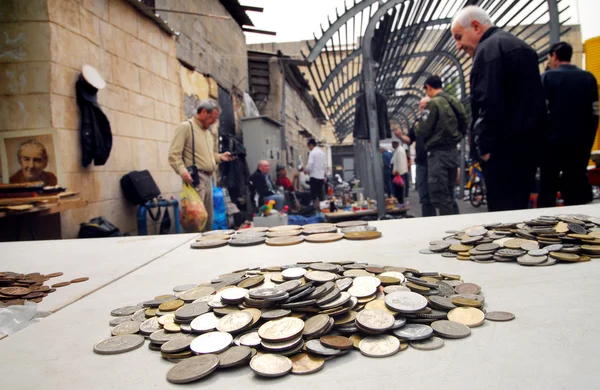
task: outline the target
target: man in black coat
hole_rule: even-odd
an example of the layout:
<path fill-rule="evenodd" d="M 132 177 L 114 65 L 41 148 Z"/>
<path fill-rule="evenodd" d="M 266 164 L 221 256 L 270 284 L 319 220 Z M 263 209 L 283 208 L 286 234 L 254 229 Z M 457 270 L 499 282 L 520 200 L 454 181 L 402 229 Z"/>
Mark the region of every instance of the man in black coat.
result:
<path fill-rule="evenodd" d="M 250 177 L 249 181 L 251 187 L 259 197 L 258 206 L 259 207 L 271 200 L 275 201 L 274 209 L 278 210 L 282 210 L 285 204 L 285 199 L 283 195 L 279 194 L 269 175 L 270 170 L 270 166 L 269 162 L 265 160 L 261 160 L 258 164 L 257 169 Z"/>
<path fill-rule="evenodd" d="M 556 196 L 559 189 L 565 205 L 576 205 L 588 203 L 593 199 L 592 190 L 587 177 L 587 166 L 598 126 L 598 84 L 592 73 L 580 69 L 570 63 L 573 52 L 571 45 L 565 42 L 560 42 L 551 46 L 548 56 L 549 60 L 548 64 L 549 70 L 542 75 L 542 81 L 546 94 L 550 119 L 547 133 L 544 138 L 544 157 L 541 164 L 540 181 L 541 188 L 538 203 L 539 207 L 552 207 L 556 205 Z"/>
<path fill-rule="evenodd" d="M 481 160 L 486 185 L 489 211 L 513 210 L 527 208 L 536 173 L 538 143 L 546 122 L 546 110 L 544 93 L 539 74 L 537 53 L 527 44 L 513 35 L 494 26 L 487 12 L 477 6 L 468 6 L 459 11 L 453 18 L 451 30 L 458 48 L 474 58 L 470 78 L 472 119 L 471 130 L 471 153 L 473 158 Z"/>

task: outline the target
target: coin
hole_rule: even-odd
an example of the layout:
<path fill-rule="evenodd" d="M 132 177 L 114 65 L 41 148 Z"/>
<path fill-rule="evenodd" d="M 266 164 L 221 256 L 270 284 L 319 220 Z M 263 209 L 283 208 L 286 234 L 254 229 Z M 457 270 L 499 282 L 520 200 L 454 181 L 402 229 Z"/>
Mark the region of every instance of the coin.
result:
<path fill-rule="evenodd" d="M 485 319 L 492 321 L 509 321 L 514 319 L 515 315 L 511 313 L 507 312 L 497 311 L 493 311 L 495 312 L 487 312 L 485 315 Z"/>
<path fill-rule="evenodd" d="M 580 256 L 575 254 L 570 253 L 556 252 L 550 252 L 549 255 L 550 256 L 558 260 L 572 262 L 576 262 L 579 260 Z"/>
<path fill-rule="evenodd" d="M 235 233 L 235 230 L 229 229 L 224 229 L 222 230 L 214 230 L 202 233 L 203 238 L 204 237 L 208 236 L 221 235 L 231 235 Z"/>
<path fill-rule="evenodd" d="M 481 310 L 471 307 L 460 307 L 451 310 L 447 315 L 449 320 L 463 324 L 469 327 L 475 327 L 479 326 L 483 323 L 485 318 L 485 314 Z"/>
<path fill-rule="evenodd" d="M 290 357 L 292 364 L 292 374 L 302 375 L 307 374 L 311 374 L 317 372 L 323 368 L 325 361 L 322 357 L 307 353 L 301 353 Z"/>
<path fill-rule="evenodd" d="M 399 351 L 400 347 L 400 342 L 397 338 L 390 335 L 378 335 L 374 336 L 368 336 L 362 339 L 359 343 L 359 348 L 361 353 L 366 356 L 379 358 L 393 355 Z"/>
<path fill-rule="evenodd" d="M 324 227 L 326 226 L 320 227 L 308 227 L 304 226 L 302 230 L 303 234 L 307 235 L 322 234 L 337 233 L 337 228 L 334 226 Z"/>
<path fill-rule="evenodd" d="M 128 321 L 122 323 L 118 325 L 114 328 L 112 329 L 111 334 L 114 336 L 126 335 L 138 333 L 140 329 L 141 322 L 133 321 Z"/>
<path fill-rule="evenodd" d="M 112 310 L 111 313 L 112 316 L 129 316 L 133 315 L 136 311 L 142 309 L 142 307 L 138 306 L 127 306 Z"/>
<path fill-rule="evenodd" d="M 219 364 L 219 360 L 217 356 L 212 354 L 206 354 L 208 355 L 195 356 L 184 360 L 178 363 L 167 372 L 167 380 L 172 383 L 179 384 L 192 382 L 200 379 L 210 374 L 216 370 Z"/>
<path fill-rule="evenodd" d="M 308 236 L 304 239 L 308 242 L 315 243 L 321 243 L 332 242 L 340 240 L 344 237 L 344 234 L 338 233 L 320 233 L 316 234 L 312 234 Z"/>
<path fill-rule="evenodd" d="M 281 273 L 284 279 L 288 280 L 291 279 L 298 279 L 302 277 L 307 273 L 306 269 L 302 268 L 298 268 L 294 267 L 295 268 L 288 268 L 282 271 Z"/>
<path fill-rule="evenodd" d="M 287 237 L 298 236 L 302 234 L 302 231 L 298 229 L 299 230 L 290 230 L 284 231 L 268 232 L 266 235 L 267 239 L 268 238 Z"/>
<path fill-rule="evenodd" d="M 462 294 L 477 294 L 481 291 L 481 287 L 475 284 L 471 283 L 462 283 L 454 288 L 457 293 Z"/>
<path fill-rule="evenodd" d="M 445 320 L 439 320 L 431 323 L 431 326 L 435 334 L 444 337 L 457 339 L 467 337 L 471 334 L 471 329 L 467 326 L 463 324 L 456 322 Z"/>
<path fill-rule="evenodd" d="M 331 272 L 323 271 L 307 271 L 304 277 L 308 280 L 313 281 L 319 283 L 326 283 L 324 282 L 332 281 L 336 279 L 337 275 Z"/>
<path fill-rule="evenodd" d="M 149 319 L 148 319 L 140 324 L 139 328 L 139 332 L 144 335 L 148 335 L 148 336 L 154 332 L 160 330 L 160 324 L 158 323 L 158 319 L 157 317 L 153 317 Z"/>
<path fill-rule="evenodd" d="M 319 314 L 312 317 L 306 321 L 303 331 L 303 335 L 307 338 L 309 338 L 324 331 L 330 323 L 330 317 L 325 314 Z"/>
<path fill-rule="evenodd" d="M 399 329 L 393 330 L 393 333 L 398 337 L 404 340 L 410 341 L 415 340 L 420 340 L 428 338 L 433 335 L 433 330 L 430 326 L 422 324 L 406 324 L 405 326 Z"/>
<path fill-rule="evenodd" d="M 452 304 L 453 304 L 460 307 L 473 307 L 477 308 L 482 307 L 482 303 L 474 299 L 465 298 L 459 297 L 451 299 Z"/>
<path fill-rule="evenodd" d="M 123 317 L 117 317 L 110 320 L 109 325 L 112 326 L 116 326 L 124 322 L 131 321 L 131 316 L 125 316 Z"/>
<path fill-rule="evenodd" d="M 252 323 L 253 317 L 251 313 L 247 311 L 240 311 L 228 314 L 221 318 L 217 326 L 217 330 L 222 332 L 226 332 L 233 333 L 238 332 L 242 330 Z"/>
<path fill-rule="evenodd" d="M 5 295 L 14 296 L 23 296 L 28 294 L 32 292 L 29 288 L 19 287 L 6 287 L 0 289 L 0 293 Z M 70 285 L 69 281 L 64 283 L 69 283 Z M 52 286 L 55 287 L 55 285 Z M 59 287 L 61 286 L 56 286 Z"/>
<path fill-rule="evenodd" d="M 203 239 L 200 241 L 194 242 L 190 244 L 190 248 L 195 249 L 211 249 L 226 246 L 228 243 L 228 241 L 222 239 L 217 238 L 213 239 Z"/>
<path fill-rule="evenodd" d="M 89 277 L 79 277 L 81 278 L 76 278 L 70 281 L 70 283 L 78 283 L 83 282 L 89 280 Z"/>
<path fill-rule="evenodd" d="M 343 237 L 346 239 L 351 240 L 370 240 L 380 238 L 382 235 L 382 233 L 378 231 L 364 231 L 362 232 L 350 232 L 344 233 Z"/>
<path fill-rule="evenodd" d="M 251 369 L 258 375 L 268 377 L 277 377 L 282 376 L 290 372 L 293 366 L 292 361 L 288 358 L 284 356 L 273 354 L 263 354 L 261 355 L 256 355 L 251 359 L 250 364 Z"/>
<path fill-rule="evenodd" d="M 252 355 L 252 349 L 246 346 L 233 346 L 218 355 L 219 363 L 219 368 L 225 368 L 234 367 L 242 364 L 248 361 Z"/>
<path fill-rule="evenodd" d="M 223 351 L 229 347 L 233 341 L 233 337 L 228 333 L 224 332 L 215 331 L 213 332 L 205 333 L 195 338 L 190 345 L 190 349 L 194 352 L 198 354 L 208 354 L 219 353 Z"/>
<path fill-rule="evenodd" d="M 304 331 L 304 321 L 297 318 L 286 317 L 281 319 L 269 321 L 261 326 L 258 331 L 259 335 L 263 340 L 272 341 L 284 341 L 296 337 Z"/>
<path fill-rule="evenodd" d="M 192 321 L 190 325 L 195 332 L 206 332 L 215 330 L 217 325 L 220 320 L 221 319 L 211 312 L 206 313 L 201 315 L 197 317 Z"/>
<path fill-rule="evenodd" d="M 339 222 L 335 224 L 336 227 L 341 228 L 345 228 L 359 226 L 367 226 L 369 222 L 365 221 L 360 221 L 356 220 L 358 221 L 351 221 Z"/>
<path fill-rule="evenodd" d="M 159 310 L 164 311 L 174 311 L 183 306 L 185 301 L 181 300 L 174 300 L 172 301 L 165 302 L 159 305 Z"/>
<path fill-rule="evenodd" d="M 60 282 L 52 285 L 51 287 L 54 288 L 64 287 L 69 285 L 72 283 L 69 281 L 65 282 Z"/>
<path fill-rule="evenodd" d="M 356 318 L 356 325 L 369 331 L 376 332 L 383 332 L 391 328 L 394 324 L 395 319 L 392 315 L 387 312 L 380 310 L 367 309 L 361 311 Z"/>
<path fill-rule="evenodd" d="M 256 236 L 252 235 L 237 235 L 230 239 L 229 246 L 238 247 L 244 247 L 249 246 L 260 245 L 267 241 L 265 237 Z"/>
<path fill-rule="evenodd" d="M 304 241 L 304 237 L 300 236 L 281 236 L 283 237 L 279 237 L 267 238 L 265 242 L 265 243 L 270 246 L 283 246 L 296 245 L 301 243 Z"/>
<path fill-rule="evenodd" d="M 186 336 L 179 337 L 169 341 L 161 345 L 161 352 L 172 354 L 184 351 L 188 349 L 191 343 L 195 338 L 195 336 L 189 335 L 184 335 Z"/>
<path fill-rule="evenodd" d="M 210 236 L 200 237 L 196 239 L 196 242 L 213 241 L 224 240 L 226 241 L 230 239 L 230 235 L 212 235 Z"/>
<path fill-rule="evenodd" d="M 386 295 L 385 300 L 386 305 L 391 309 L 398 312 L 405 313 L 412 313 L 417 312 L 421 310 L 427 306 L 427 300 L 422 295 L 412 292 L 400 291 L 396 291 Z"/>
<path fill-rule="evenodd" d="M 294 230 L 298 230 L 302 229 L 302 226 L 298 225 L 281 225 L 283 226 L 278 226 L 269 228 L 269 231 L 272 232 L 287 231 Z"/>
<path fill-rule="evenodd" d="M 128 335 L 116 336 L 103 340 L 99 342 L 94 345 L 94 352 L 99 354 L 108 355 L 117 354 L 131 351 L 140 347 L 144 344 L 144 337 L 139 335 L 134 335 L 130 334 Z"/>
<path fill-rule="evenodd" d="M 344 350 L 347 349 L 351 349 L 353 346 L 353 342 L 349 338 L 341 336 L 331 335 L 326 335 L 328 336 L 323 336 L 319 339 L 322 344 L 327 347 L 331 348 Z"/>
<path fill-rule="evenodd" d="M 444 346 L 444 340 L 435 336 L 428 339 L 422 340 L 411 341 L 410 346 L 416 349 L 428 351 L 438 349 Z"/>

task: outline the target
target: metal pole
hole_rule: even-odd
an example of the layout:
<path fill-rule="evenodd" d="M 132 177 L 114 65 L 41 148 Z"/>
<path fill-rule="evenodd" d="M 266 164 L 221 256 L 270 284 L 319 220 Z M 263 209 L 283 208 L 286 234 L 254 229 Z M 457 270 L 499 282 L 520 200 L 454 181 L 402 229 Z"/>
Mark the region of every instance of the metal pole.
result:
<path fill-rule="evenodd" d="M 368 125 L 369 129 L 372 158 L 366 161 L 367 168 L 373 173 L 374 183 L 376 194 L 378 219 L 384 218 L 386 209 L 385 202 L 383 174 L 383 162 L 379 147 L 379 128 L 377 112 L 375 76 L 375 61 L 372 57 L 372 40 L 375 31 L 376 25 L 389 9 L 390 9 L 404 0 L 390 0 L 386 3 L 381 5 L 370 20 L 365 32 L 363 39 L 363 67 L 362 71 L 365 91 Z"/>
<path fill-rule="evenodd" d="M 289 163 L 288 156 L 287 144 L 286 139 L 286 80 L 285 63 L 283 59 L 280 59 L 279 63 L 280 63 L 282 74 L 282 91 L 281 114 L 282 136 L 282 144 L 285 155 L 285 161 L 284 165 L 287 165 Z"/>
<path fill-rule="evenodd" d="M 550 29 L 550 45 L 560 42 L 560 23 L 559 18 L 558 5 L 557 0 L 547 0 L 548 4 L 549 19 Z"/>

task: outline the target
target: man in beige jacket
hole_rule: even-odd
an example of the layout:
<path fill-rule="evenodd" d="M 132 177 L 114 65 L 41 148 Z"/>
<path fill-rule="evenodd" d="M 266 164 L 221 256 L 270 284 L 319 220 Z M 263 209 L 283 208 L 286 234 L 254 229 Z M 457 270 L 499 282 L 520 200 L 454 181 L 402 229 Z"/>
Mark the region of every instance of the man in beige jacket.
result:
<path fill-rule="evenodd" d="M 216 101 L 210 99 L 201 102 L 195 116 L 181 123 L 176 129 L 175 136 L 171 143 L 168 159 L 170 165 L 185 183 L 193 184 L 193 180 L 186 167 L 194 165 L 198 168 L 200 181 L 195 188 L 203 202 L 207 212 L 208 216 L 204 231 L 211 230 L 213 221 L 213 203 L 211 178 L 219 163 L 234 160 L 229 152 L 218 154 L 218 138 L 213 134 L 211 126 L 219 120 L 220 107 Z M 191 140 L 194 140 L 193 148 Z M 191 150 L 194 150 L 194 157 Z"/>

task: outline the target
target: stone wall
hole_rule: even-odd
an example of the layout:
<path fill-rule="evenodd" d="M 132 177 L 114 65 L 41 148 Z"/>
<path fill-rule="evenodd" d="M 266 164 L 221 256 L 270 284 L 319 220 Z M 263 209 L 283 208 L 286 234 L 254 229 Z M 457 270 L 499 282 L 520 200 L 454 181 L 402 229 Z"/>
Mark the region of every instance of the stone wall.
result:
<path fill-rule="evenodd" d="M 88 207 L 61 213 L 62 238 L 72 238 L 77 235 L 80 223 L 97 216 L 104 216 L 125 232 L 136 233 L 136 208 L 128 205 L 122 195 L 119 179 L 129 171 L 149 169 L 164 196 L 178 196 L 181 186 L 180 180 L 167 163 L 168 148 L 176 126 L 182 119 L 182 97 L 174 37 L 165 33 L 152 21 L 138 12 L 124 0 L 7 0 L 2 2 L 0 37 L 7 37 L 7 43 L 3 41 L 0 56 L 0 132 L 33 129 L 54 129 L 62 168 L 61 185 L 80 193 L 89 202 Z M 87 63 L 96 68 L 106 80 L 108 86 L 98 93 L 99 105 L 110 120 L 113 136 L 113 148 L 108 162 L 103 166 L 82 167 L 79 140 L 79 112 L 75 99 L 75 82 L 82 66 Z"/>
<path fill-rule="evenodd" d="M 241 28 L 233 18 L 226 20 L 204 16 L 199 16 L 176 13 L 164 13 L 160 16 L 169 22 L 169 26 L 180 32 L 177 42 L 177 57 L 195 68 L 200 72 L 213 78 L 220 86 L 229 91 L 236 87 L 243 91 L 248 92 L 247 54 L 244 34 Z M 155 0 L 156 8 L 169 9 L 188 12 L 199 13 L 230 17 L 229 13 L 218 0 Z"/>

